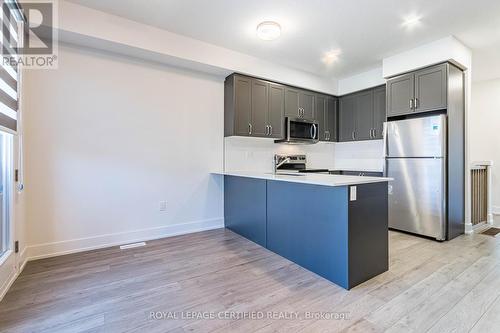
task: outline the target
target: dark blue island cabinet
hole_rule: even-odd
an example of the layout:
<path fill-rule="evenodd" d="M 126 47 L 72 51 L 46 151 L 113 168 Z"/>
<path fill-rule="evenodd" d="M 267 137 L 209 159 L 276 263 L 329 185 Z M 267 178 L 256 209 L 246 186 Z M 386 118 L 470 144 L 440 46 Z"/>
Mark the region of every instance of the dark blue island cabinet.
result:
<path fill-rule="evenodd" d="M 224 179 L 225 219 L 225 227 L 258 244 L 343 287 L 349 289 L 383 272 L 388 270 L 388 199 L 387 182 L 381 182 L 344 186 L 328 186 L 225 175 Z"/>

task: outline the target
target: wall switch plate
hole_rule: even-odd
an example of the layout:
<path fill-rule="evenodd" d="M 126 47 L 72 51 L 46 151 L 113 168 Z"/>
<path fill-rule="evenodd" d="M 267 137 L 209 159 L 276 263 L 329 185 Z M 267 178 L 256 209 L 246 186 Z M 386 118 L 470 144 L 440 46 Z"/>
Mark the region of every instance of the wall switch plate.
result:
<path fill-rule="evenodd" d="M 357 186 L 351 186 L 350 189 L 350 201 L 356 201 L 357 199 Z"/>
<path fill-rule="evenodd" d="M 167 207 L 167 202 L 165 201 L 160 201 L 159 204 L 159 210 L 162 211 L 166 211 Z"/>

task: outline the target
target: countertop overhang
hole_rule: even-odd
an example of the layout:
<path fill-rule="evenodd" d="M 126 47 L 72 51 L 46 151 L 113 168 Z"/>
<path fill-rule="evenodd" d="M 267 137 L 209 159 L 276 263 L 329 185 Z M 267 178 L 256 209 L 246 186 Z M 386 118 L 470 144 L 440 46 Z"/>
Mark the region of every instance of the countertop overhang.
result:
<path fill-rule="evenodd" d="M 309 174 L 291 175 L 277 174 L 262 172 L 232 171 L 225 171 L 223 172 L 211 172 L 215 175 L 220 175 L 241 177 L 277 181 L 289 182 L 314 185 L 327 186 L 335 187 L 336 186 L 346 186 L 393 181 L 393 178 L 381 177 L 353 176 L 324 174 Z"/>

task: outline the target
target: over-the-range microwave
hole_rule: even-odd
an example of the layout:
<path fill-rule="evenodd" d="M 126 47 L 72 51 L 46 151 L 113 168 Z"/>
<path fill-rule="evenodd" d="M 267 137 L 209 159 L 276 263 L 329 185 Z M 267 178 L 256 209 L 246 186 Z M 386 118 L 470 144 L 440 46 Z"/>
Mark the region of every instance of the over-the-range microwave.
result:
<path fill-rule="evenodd" d="M 276 143 L 301 144 L 313 144 L 319 142 L 319 137 L 318 122 L 314 120 L 301 118 L 285 117 L 285 129 L 284 138 L 275 140 Z"/>

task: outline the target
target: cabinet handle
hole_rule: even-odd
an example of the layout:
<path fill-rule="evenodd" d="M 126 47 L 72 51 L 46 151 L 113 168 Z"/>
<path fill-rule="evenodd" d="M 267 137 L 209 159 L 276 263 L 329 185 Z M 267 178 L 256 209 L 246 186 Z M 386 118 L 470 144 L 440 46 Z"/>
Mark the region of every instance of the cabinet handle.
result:
<path fill-rule="evenodd" d="M 251 135 L 252 133 L 252 124 L 249 123 L 248 126 L 248 134 Z"/>
<path fill-rule="evenodd" d="M 418 98 L 415 98 L 414 101 L 414 106 L 416 110 L 419 106 L 419 102 Z"/>
<path fill-rule="evenodd" d="M 409 102 L 409 108 L 412 109 L 413 109 L 413 99 L 410 99 Z"/>
<path fill-rule="evenodd" d="M 269 131 L 270 129 L 269 135 L 271 136 L 273 134 L 273 130 L 272 125 L 269 125 Z"/>
<path fill-rule="evenodd" d="M 316 139 L 317 133 L 317 127 L 314 123 L 312 127 L 314 131 L 313 134 L 312 139 Z"/>
<path fill-rule="evenodd" d="M 352 140 L 355 140 L 355 131 L 352 131 L 351 138 L 352 136 Z"/>
<path fill-rule="evenodd" d="M 268 136 L 269 136 L 269 125 L 266 125 L 266 130 L 265 135 Z"/>
<path fill-rule="evenodd" d="M 375 127 L 373 130 L 373 138 L 376 138 L 377 137 L 376 132 L 377 134 Z"/>

